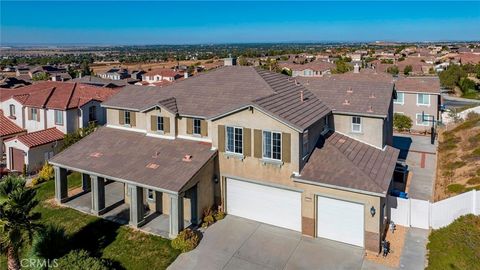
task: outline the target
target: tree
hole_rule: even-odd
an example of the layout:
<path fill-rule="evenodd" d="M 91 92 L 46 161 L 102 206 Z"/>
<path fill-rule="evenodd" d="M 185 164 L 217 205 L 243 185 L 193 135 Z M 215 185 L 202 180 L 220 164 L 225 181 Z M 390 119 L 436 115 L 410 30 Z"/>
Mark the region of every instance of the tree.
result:
<path fill-rule="evenodd" d="M 0 251 L 7 256 L 7 264 L 9 270 L 20 270 L 19 255 L 19 250 L 24 246 L 27 241 L 31 241 L 35 229 L 40 227 L 33 222 L 38 219 L 38 215 L 32 213 L 33 208 L 39 203 L 35 198 L 36 190 L 26 187 L 24 178 L 10 175 L 3 178 L 0 184 L 0 196 L 7 199 L 0 204 Z"/>
<path fill-rule="evenodd" d="M 395 113 L 394 115 L 393 124 L 394 128 L 399 131 L 406 131 L 411 129 L 412 125 L 412 119 L 409 117 L 403 114 Z"/>
<path fill-rule="evenodd" d="M 38 234 L 34 237 L 31 250 L 32 256 L 36 258 L 40 258 L 45 259 L 51 261 L 55 259 L 59 258 L 66 254 L 68 250 L 67 244 L 69 239 L 64 229 L 54 226 L 50 225 L 40 230 Z"/>
<path fill-rule="evenodd" d="M 353 69 L 353 67 L 348 64 L 348 63 L 343 60 L 338 60 L 336 63 L 336 68 L 331 72 L 339 74 L 340 73 L 345 73 Z"/>
<path fill-rule="evenodd" d="M 407 65 L 406 67 L 405 65 L 404 71 L 404 75 L 409 75 L 411 71 L 412 72 L 413 71 L 413 67 L 411 65 Z"/>
<path fill-rule="evenodd" d="M 74 132 L 65 134 L 63 143 L 61 151 L 67 148 L 80 140 L 86 136 L 90 134 L 96 130 L 96 125 L 92 121 L 87 127 L 78 129 Z"/>
<path fill-rule="evenodd" d="M 238 60 L 238 64 L 241 66 L 248 66 L 249 64 L 247 58 L 242 56 L 243 57 L 239 57 Z"/>
<path fill-rule="evenodd" d="M 93 72 L 92 71 L 89 66 L 89 63 L 87 61 L 83 61 L 80 66 L 82 76 L 85 76 L 92 75 Z"/>
<path fill-rule="evenodd" d="M 44 72 L 40 72 L 38 73 L 37 73 L 32 76 L 32 80 L 35 81 L 42 81 L 49 80 L 50 77 L 49 77 L 48 73 Z"/>
<path fill-rule="evenodd" d="M 456 65 L 450 65 L 447 69 L 441 72 L 440 72 L 439 76 L 440 82 L 442 86 L 453 90 L 460 80 L 460 78 L 466 77 L 467 75 L 463 69 L 460 66 Z"/>
<path fill-rule="evenodd" d="M 472 91 L 476 91 L 475 90 L 476 85 L 475 82 L 467 78 L 461 78 L 458 84 L 462 92 L 465 94 Z"/>
<path fill-rule="evenodd" d="M 387 72 L 393 75 L 398 75 L 399 71 L 398 67 L 396 66 L 391 66 L 387 68 Z"/>
<path fill-rule="evenodd" d="M 285 75 L 292 76 L 292 71 L 289 69 L 282 69 L 281 73 Z"/>

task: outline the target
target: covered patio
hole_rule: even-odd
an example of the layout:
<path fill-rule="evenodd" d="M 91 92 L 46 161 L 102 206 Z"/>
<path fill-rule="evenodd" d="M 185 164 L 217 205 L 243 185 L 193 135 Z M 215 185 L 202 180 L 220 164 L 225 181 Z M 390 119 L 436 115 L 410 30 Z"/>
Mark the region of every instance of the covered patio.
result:
<path fill-rule="evenodd" d="M 53 158 L 50 163 L 55 167 L 55 197 L 57 202 L 66 206 L 116 222 L 130 225 L 141 230 L 173 239 L 183 228 L 200 223 L 202 210 L 213 205 L 215 170 L 214 161 L 216 153 L 209 145 L 181 140 L 168 140 L 148 137 L 143 134 L 108 128 L 101 128 L 95 132 Z M 82 173 L 82 190 L 77 194 L 68 194 L 67 171 L 76 171 Z M 123 141 L 134 141 L 136 144 L 124 144 Z M 190 160 L 185 160 L 186 155 Z"/>

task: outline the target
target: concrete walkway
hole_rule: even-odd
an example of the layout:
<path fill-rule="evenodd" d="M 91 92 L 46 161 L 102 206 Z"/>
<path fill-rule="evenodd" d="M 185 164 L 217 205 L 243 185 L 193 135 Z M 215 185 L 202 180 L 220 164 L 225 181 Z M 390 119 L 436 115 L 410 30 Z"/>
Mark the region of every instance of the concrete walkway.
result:
<path fill-rule="evenodd" d="M 400 263 L 400 269 L 416 270 L 425 269 L 426 263 L 426 247 L 428 240 L 429 231 L 427 230 L 415 228 L 409 228 L 406 235 L 405 244 L 401 258 Z"/>
<path fill-rule="evenodd" d="M 328 240 L 303 237 L 300 233 L 228 215 L 224 220 L 217 222 L 205 231 L 202 241 L 195 250 L 180 255 L 168 269 L 174 270 L 199 269 L 225 269 L 240 270 L 244 269 L 253 270 L 260 269 L 264 270 L 281 269 L 360 269 L 362 266 L 364 250 L 360 248 Z"/>

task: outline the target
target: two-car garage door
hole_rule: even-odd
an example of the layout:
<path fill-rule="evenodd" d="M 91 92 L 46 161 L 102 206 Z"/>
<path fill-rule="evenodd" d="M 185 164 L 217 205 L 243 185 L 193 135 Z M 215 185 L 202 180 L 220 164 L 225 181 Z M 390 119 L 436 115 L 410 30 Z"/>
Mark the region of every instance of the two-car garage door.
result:
<path fill-rule="evenodd" d="M 301 231 L 301 193 L 295 191 L 278 188 L 227 178 L 226 185 L 227 211 L 228 214 L 242 217 L 277 226 L 297 231 Z"/>

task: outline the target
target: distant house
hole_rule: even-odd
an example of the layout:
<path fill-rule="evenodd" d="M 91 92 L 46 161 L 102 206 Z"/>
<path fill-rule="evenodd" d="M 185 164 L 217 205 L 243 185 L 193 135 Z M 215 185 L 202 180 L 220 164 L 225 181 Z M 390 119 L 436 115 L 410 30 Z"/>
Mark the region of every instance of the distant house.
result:
<path fill-rule="evenodd" d="M 142 70 L 136 71 L 137 70 L 133 71 L 132 72 L 130 76 L 133 79 L 138 80 L 142 80 L 142 75 L 146 73 L 146 72 Z"/>
<path fill-rule="evenodd" d="M 115 80 L 121 80 L 129 77 L 128 70 L 120 68 L 112 68 L 107 71 L 103 73 L 100 73 L 98 74 L 101 78 Z"/>
<path fill-rule="evenodd" d="M 333 63 L 322 61 L 314 61 L 304 64 L 298 64 L 287 62 L 280 63 L 280 67 L 283 69 L 289 69 L 292 73 L 292 77 L 320 77 L 331 73 L 331 70 L 336 67 Z"/>
<path fill-rule="evenodd" d="M 142 81 L 145 81 L 149 83 L 155 83 L 163 81 L 167 81 L 171 82 L 175 81 L 175 80 L 183 77 L 183 75 L 176 71 L 172 69 L 163 68 L 159 68 L 157 69 L 153 69 L 149 71 L 142 75 Z"/>
<path fill-rule="evenodd" d="M 122 80 L 118 80 L 106 79 L 94 76 L 85 76 L 78 78 L 73 79 L 72 82 L 73 82 L 95 86 L 110 88 L 114 88 L 121 87 L 125 86 L 129 84 L 133 84 L 137 82 L 138 80 L 131 78 L 126 79 Z"/>
<path fill-rule="evenodd" d="M 401 77 L 395 82 L 395 87 L 397 95 L 394 101 L 394 112 L 409 116 L 413 122 L 412 130 L 419 131 L 428 131 L 435 124 L 431 121 L 439 119 L 439 106 L 441 105 L 440 84 L 438 77 Z M 422 113 L 424 116 L 422 119 Z"/>

